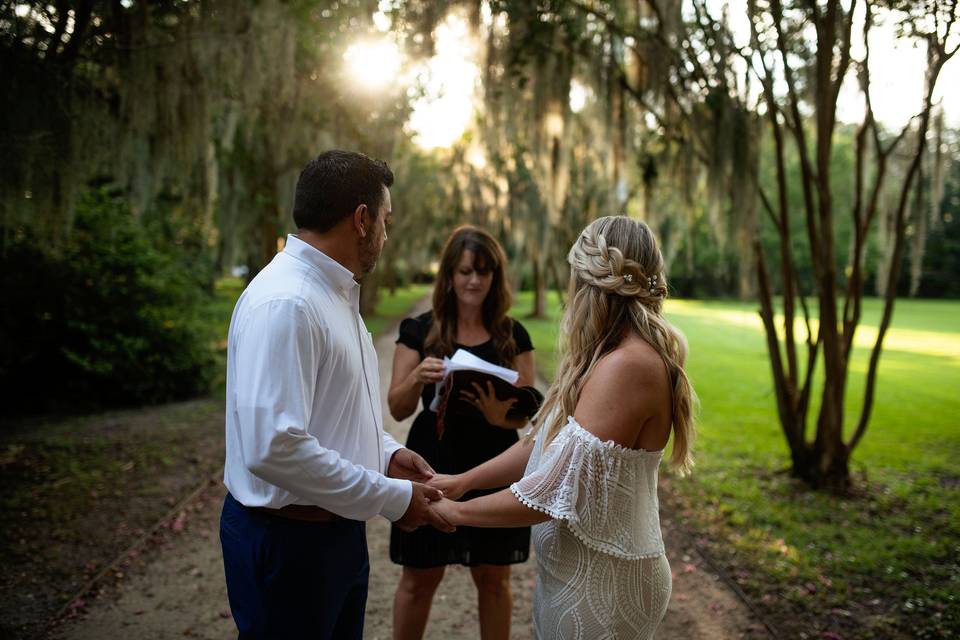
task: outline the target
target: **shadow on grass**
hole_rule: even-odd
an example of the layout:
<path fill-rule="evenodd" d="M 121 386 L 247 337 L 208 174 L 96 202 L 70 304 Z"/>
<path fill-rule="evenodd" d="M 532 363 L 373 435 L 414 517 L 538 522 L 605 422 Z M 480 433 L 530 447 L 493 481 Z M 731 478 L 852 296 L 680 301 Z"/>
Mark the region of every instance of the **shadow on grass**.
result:
<path fill-rule="evenodd" d="M 843 497 L 815 492 L 783 472 L 746 464 L 726 471 L 709 470 L 693 479 L 668 479 L 664 481 L 663 503 L 687 528 L 697 531 L 702 548 L 733 578 L 760 612 L 788 637 L 819 637 L 864 638 L 954 638 L 960 629 L 960 609 L 957 597 L 960 575 L 960 529 L 955 490 L 943 488 L 936 475 L 888 476 L 870 481 L 860 474 L 855 495 Z"/>

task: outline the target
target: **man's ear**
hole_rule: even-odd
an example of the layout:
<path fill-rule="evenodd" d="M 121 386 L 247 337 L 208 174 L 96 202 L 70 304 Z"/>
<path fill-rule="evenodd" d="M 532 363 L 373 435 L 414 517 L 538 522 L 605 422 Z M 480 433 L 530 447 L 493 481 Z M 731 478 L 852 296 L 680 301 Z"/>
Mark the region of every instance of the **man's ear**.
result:
<path fill-rule="evenodd" d="M 361 238 L 365 238 L 367 234 L 371 229 L 367 205 L 361 203 L 354 212 L 352 218 L 354 227 Z"/>

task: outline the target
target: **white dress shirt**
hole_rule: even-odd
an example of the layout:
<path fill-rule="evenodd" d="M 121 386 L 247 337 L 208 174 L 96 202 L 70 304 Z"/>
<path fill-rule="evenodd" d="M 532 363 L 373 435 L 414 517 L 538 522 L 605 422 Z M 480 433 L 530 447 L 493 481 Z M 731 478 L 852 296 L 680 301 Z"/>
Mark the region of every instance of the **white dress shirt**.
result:
<path fill-rule="evenodd" d="M 250 283 L 235 306 L 228 335 L 225 484 L 234 498 L 244 505 L 277 508 L 292 504 L 316 505 L 349 519 L 366 520 L 381 514 L 393 522 L 405 513 L 412 495 L 411 482 L 383 476 L 393 453 L 402 447 L 383 430 L 377 354 L 359 312 L 359 286 L 350 271 L 312 246 L 290 234 L 285 247 Z"/>

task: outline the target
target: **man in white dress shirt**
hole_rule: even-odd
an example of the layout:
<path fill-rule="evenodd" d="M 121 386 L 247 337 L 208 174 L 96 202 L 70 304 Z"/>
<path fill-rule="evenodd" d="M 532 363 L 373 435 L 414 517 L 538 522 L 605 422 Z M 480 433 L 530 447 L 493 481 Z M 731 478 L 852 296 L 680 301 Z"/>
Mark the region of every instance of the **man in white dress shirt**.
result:
<path fill-rule="evenodd" d="M 373 270 L 384 244 L 391 211 L 390 192 L 393 176 L 386 164 L 355 152 L 328 151 L 308 163 L 297 183 L 293 215 L 299 233 L 289 236 L 285 248 L 252 280 L 236 304 L 228 333 L 225 484 L 229 490 L 221 517 L 221 538 L 229 600 L 240 638 L 361 638 L 369 569 L 364 521 L 380 514 L 409 531 L 425 524 L 452 530 L 430 505 L 442 495 L 424 484 L 434 473 L 421 457 L 400 445 L 383 430 L 377 356 L 371 338 L 359 314 L 359 278 Z"/>

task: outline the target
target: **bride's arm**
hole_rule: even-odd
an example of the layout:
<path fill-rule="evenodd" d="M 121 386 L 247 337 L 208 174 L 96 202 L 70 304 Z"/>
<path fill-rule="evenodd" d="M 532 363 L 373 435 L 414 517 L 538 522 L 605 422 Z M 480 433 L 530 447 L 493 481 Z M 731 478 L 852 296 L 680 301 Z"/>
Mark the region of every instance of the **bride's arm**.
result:
<path fill-rule="evenodd" d="M 520 502 L 510 489 L 505 489 L 496 493 L 463 502 L 456 502 L 446 499 L 431 504 L 446 521 L 455 526 L 492 527 L 521 527 L 535 525 L 551 519 L 551 515 L 529 508 Z"/>
<path fill-rule="evenodd" d="M 452 475 L 437 474 L 427 484 L 443 491 L 445 496 L 455 500 L 470 490 L 497 488 L 518 480 L 522 477 L 532 449 L 533 441 L 522 437 L 518 442 L 499 455 L 476 467 L 462 474 Z"/>
<path fill-rule="evenodd" d="M 626 448 L 633 448 L 643 428 L 657 409 L 667 389 L 658 389 L 649 371 L 659 374 L 662 365 L 651 356 L 646 361 L 642 354 L 621 350 L 603 359 L 586 384 L 575 409 L 575 419 L 602 442 L 612 441 Z M 527 506 L 508 488 L 497 493 L 464 502 L 441 501 L 434 504 L 444 518 L 455 526 L 494 527 L 517 527 L 531 525 L 547 521 L 552 516 Z M 469 472 L 483 478 L 487 467 L 513 451 L 509 450 L 505 454 Z M 512 480 L 519 480 L 525 467 L 513 467 L 517 474 Z M 561 457 L 552 463 L 556 465 L 567 465 L 567 459 Z M 502 486 L 501 482 L 488 485 L 488 487 Z M 537 469 L 533 475 L 545 472 Z M 529 448 L 524 459 L 529 457 Z"/>

